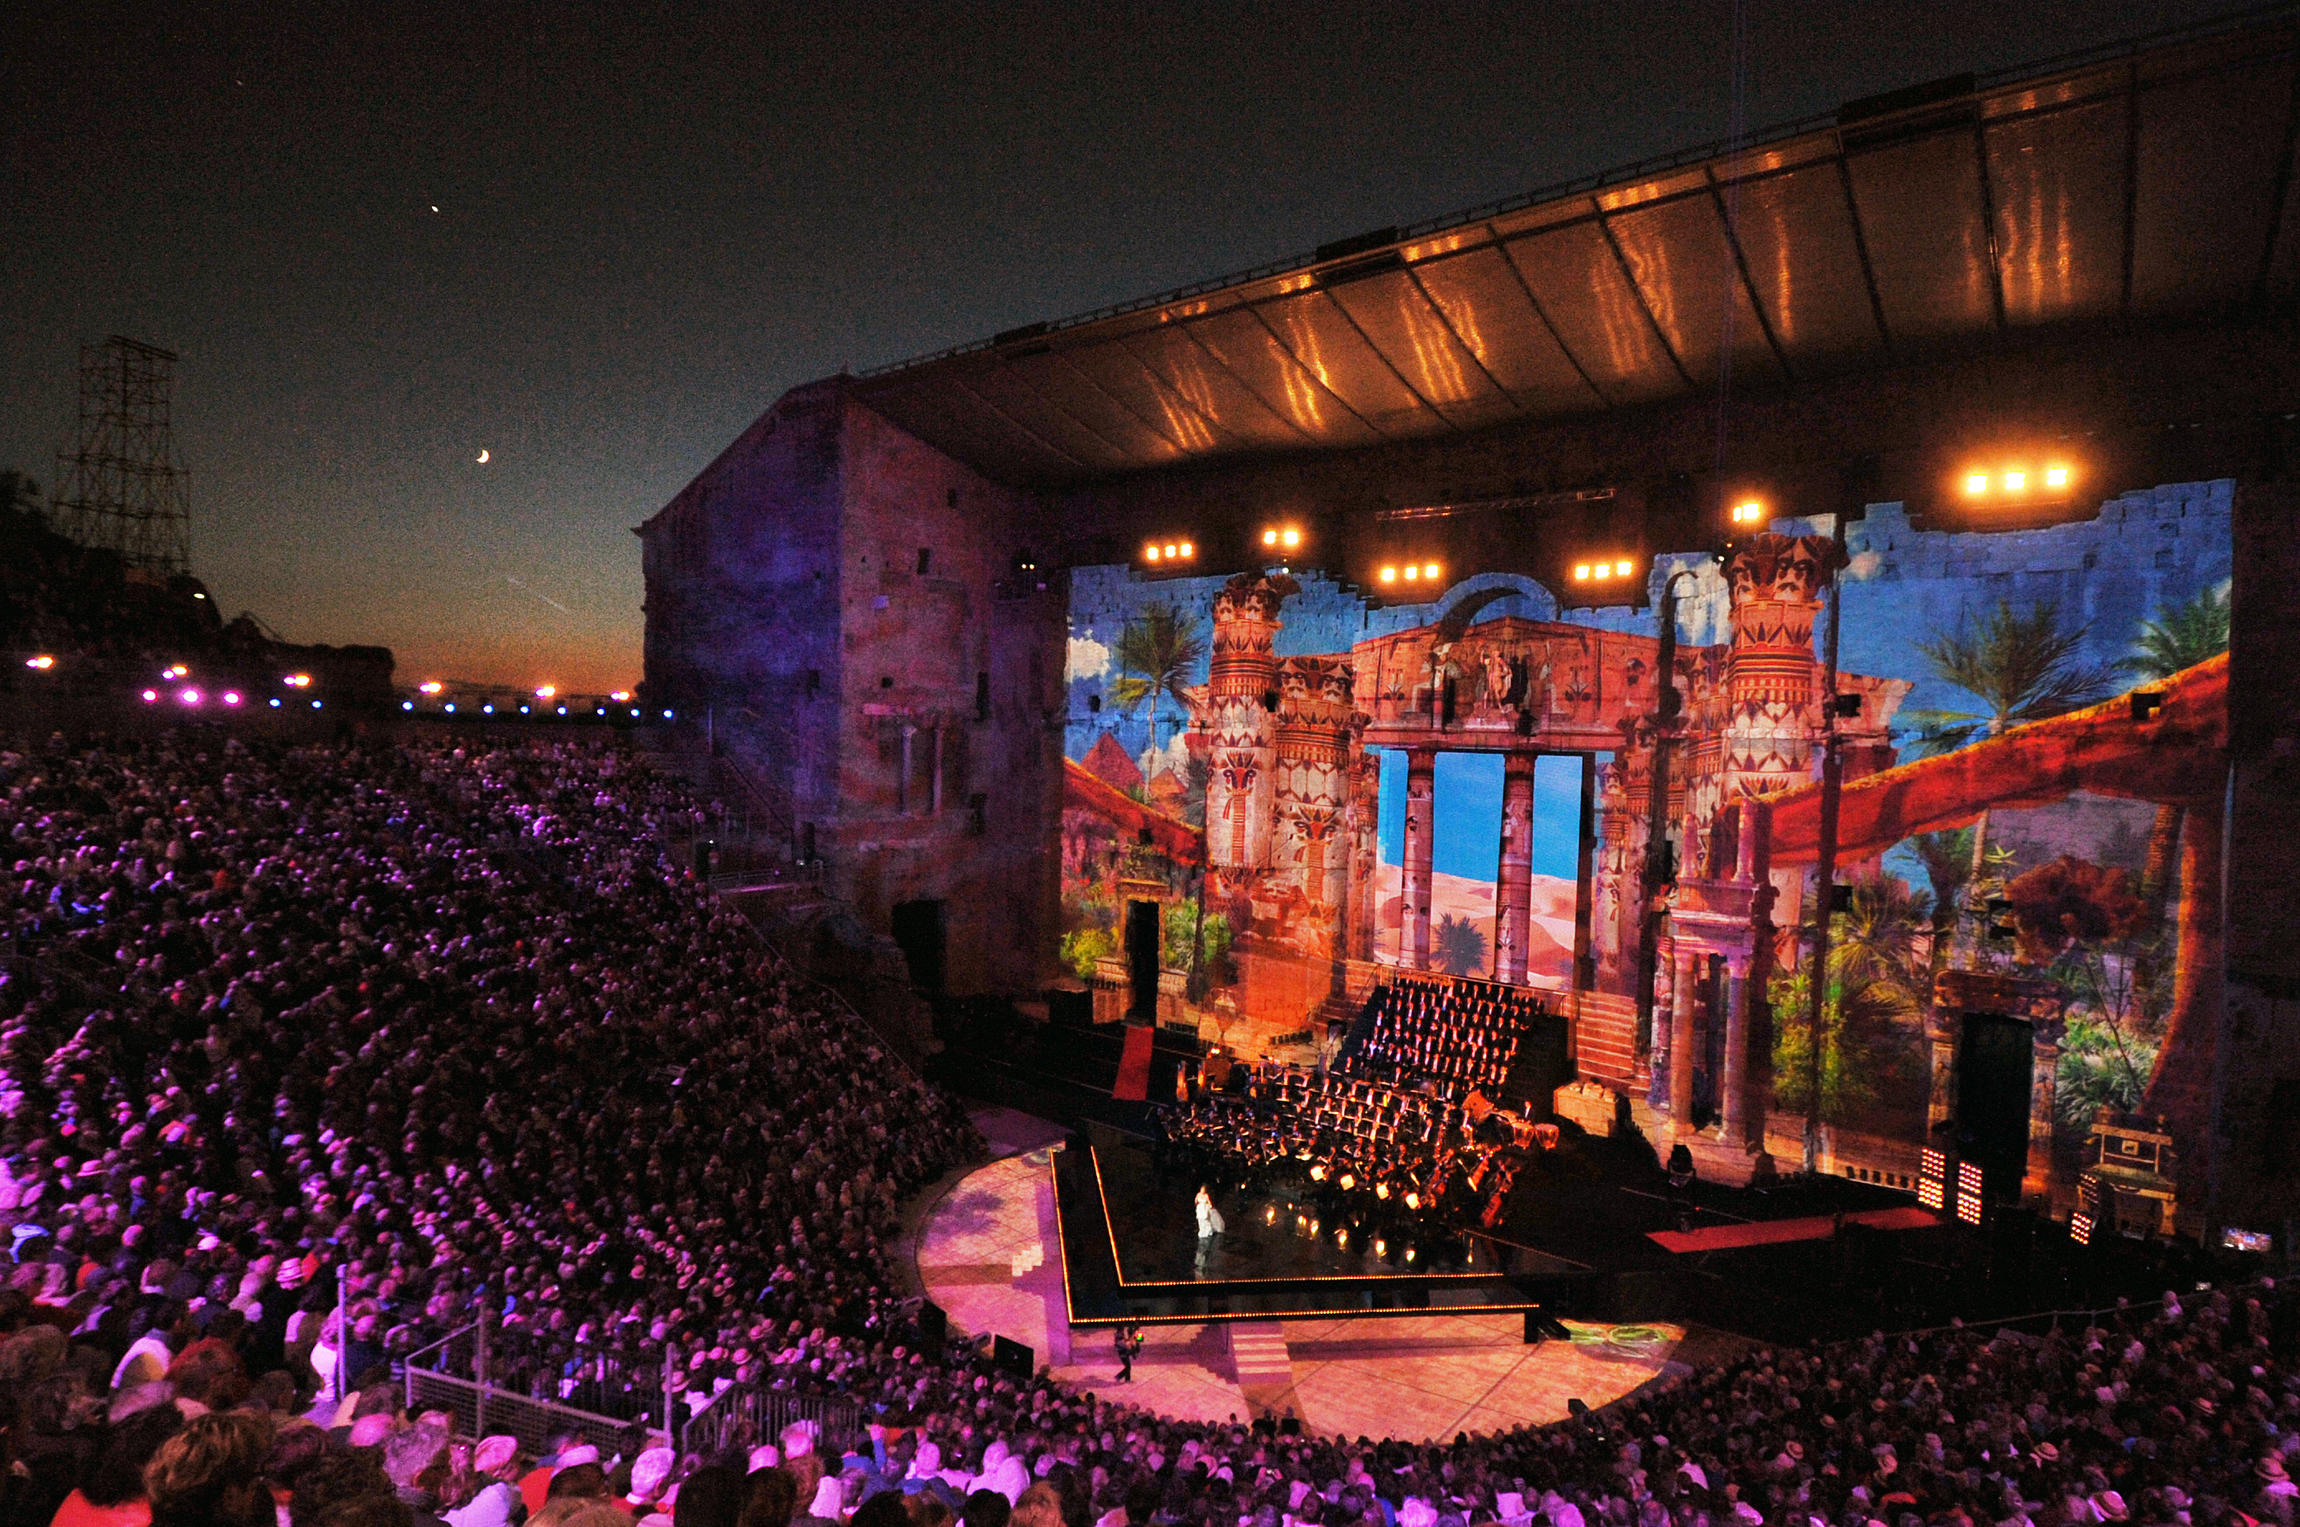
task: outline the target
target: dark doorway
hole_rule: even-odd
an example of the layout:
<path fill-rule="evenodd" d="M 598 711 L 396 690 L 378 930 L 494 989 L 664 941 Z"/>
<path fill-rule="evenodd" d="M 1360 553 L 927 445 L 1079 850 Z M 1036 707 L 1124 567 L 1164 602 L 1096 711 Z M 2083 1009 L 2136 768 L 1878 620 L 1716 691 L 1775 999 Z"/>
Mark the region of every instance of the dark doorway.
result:
<path fill-rule="evenodd" d="M 1957 1065 L 1956 1124 L 1960 1158 L 1982 1166 L 1985 1193 L 1995 1199 L 2017 1198 L 2027 1163 L 2034 1042 L 2031 1024 L 1999 1014 L 1965 1013 Z"/>
<path fill-rule="evenodd" d="M 1154 1018 L 1160 965 L 1161 923 L 1160 904 L 1154 901 L 1136 900 L 1128 903 L 1125 936 L 1125 954 L 1131 986 L 1130 1014 Z"/>
<path fill-rule="evenodd" d="M 946 903 L 939 899 L 900 902 L 892 908 L 892 936 L 905 957 L 913 984 L 925 994 L 938 995 L 945 989 Z"/>
<path fill-rule="evenodd" d="M 1700 1042 L 1701 1065 L 1696 1070 L 1693 1114 L 1698 1127 L 1704 1128 L 1720 1118 L 1726 1055 L 1727 1027 L 1725 1011 L 1725 965 L 1721 956 L 1696 956 L 1693 966 L 1695 1018 Z"/>

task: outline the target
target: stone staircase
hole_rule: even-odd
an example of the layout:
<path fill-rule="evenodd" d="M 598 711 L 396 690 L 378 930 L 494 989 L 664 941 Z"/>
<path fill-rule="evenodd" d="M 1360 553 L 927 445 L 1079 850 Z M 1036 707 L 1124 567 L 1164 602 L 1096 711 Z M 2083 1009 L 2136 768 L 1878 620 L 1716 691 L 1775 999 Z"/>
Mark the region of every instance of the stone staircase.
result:
<path fill-rule="evenodd" d="M 1638 1085 L 1639 1066 L 1636 1051 L 1637 1010 L 1634 998 L 1593 991 L 1586 991 L 1564 998 L 1565 1012 L 1574 1016 L 1575 1062 L 1579 1074 L 1625 1090 Z"/>
<path fill-rule="evenodd" d="M 672 847 L 679 862 L 692 864 L 703 841 L 710 842 L 710 886 L 794 973 L 833 994 L 911 1064 L 920 1064 L 936 1049 L 929 1008 L 910 983 L 907 965 L 890 938 L 872 935 L 833 889 L 822 859 L 803 864 L 795 859 L 796 836 L 789 811 L 775 802 L 749 771 L 727 756 L 697 747 L 665 747 L 652 754 L 654 766 L 686 780 L 699 796 L 722 808 L 715 821 Z"/>

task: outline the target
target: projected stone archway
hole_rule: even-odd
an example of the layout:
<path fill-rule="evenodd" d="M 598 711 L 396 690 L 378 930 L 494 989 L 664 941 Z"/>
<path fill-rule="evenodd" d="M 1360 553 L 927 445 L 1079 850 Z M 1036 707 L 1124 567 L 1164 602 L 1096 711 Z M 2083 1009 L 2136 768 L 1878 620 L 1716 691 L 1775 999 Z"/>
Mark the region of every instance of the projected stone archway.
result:
<path fill-rule="evenodd" d="M 1544 756 L 1576 757 L 1588 782 L 1577 837 L 1604 854 L 1581 853 L 1575 869 L 1574 985 L 1626 992 L 1634 982 L 1654 730 L 1658 636 L 1490 611 L 1494 604 L 1528 595 L 1513 579 L 1450 592 L 1432 623 L 1355 640 L 1346 653 L 1280 656 L 1283 610 L 1300 585 L 1283 573 L 1233 576 L 1212 599 L 1209 682 L 1193 694 L 1191 733 L 1203 755 L 1209 895 L 1231 906 L 1267 942 L 1336 962 L 1378 959 L 1382 755 L 1402 758 L 1398 965 L 1431 969 L 1438 754 L 1499 754 L 1504 769 L 1491 937 L 1496 980 L 1528 980 L 1535 777 Z M 1735 561 L 1737 621 L 1729 643 L 1677 647 L 1675 684 L 1684 698 L 1667 818 L 1684 836 L 1681 860 L 1690 872 L 1731 876 L 1735 867 L 1706 864 L 1713 823 L 1731 799 L 1778 785 L 1804 767 L 1814 726 L 1810 634 L 1825 539 L 1757 537 Z M 1854 747 L 1889 750 L 1888 721 L 1907 685 L 1845 674 L 1840 686 L 1863 695 L 1862 716 L 1845 732 Z"/>

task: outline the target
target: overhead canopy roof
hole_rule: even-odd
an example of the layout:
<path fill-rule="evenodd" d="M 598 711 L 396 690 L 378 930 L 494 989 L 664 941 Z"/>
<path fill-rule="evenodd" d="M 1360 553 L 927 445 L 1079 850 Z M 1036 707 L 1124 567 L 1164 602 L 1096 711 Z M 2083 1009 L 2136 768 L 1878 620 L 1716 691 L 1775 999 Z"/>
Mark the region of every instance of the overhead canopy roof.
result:
<path fill-rule="evenodd" d="M 2193 315 L 2291 293 L 2300 282 L 2300 194 L 2292 194 L 2300 17 L 2290 11 L 2160 43 L 2128 44 L 2012 76 L 1936 82 L 1773 131 L 1734 152 L 1708 147 L 1426 224 L 1327 245 L 1313 256 L 867 373 L 855 386 L 860 399 L 928 442 L 1009 483 L 1048 486 L 1238 453 L 1346 448 L 1631 405 L 1714 388 L 1728 351 L 1735 381 L 1792 381 L 1948 344 L 2072 320 Z"/>

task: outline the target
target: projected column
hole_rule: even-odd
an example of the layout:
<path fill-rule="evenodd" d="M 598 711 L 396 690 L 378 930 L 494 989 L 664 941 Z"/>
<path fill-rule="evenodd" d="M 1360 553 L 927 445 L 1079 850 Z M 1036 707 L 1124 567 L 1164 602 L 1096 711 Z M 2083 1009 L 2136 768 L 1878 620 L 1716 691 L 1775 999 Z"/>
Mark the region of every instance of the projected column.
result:
<path fill-rule="evenodd" d="M 1293 588 L 1243 574 L 1230 580 L 1213 601 L 1214 628 L 1207 709 L 1210 737 L 1206 816 L 1210 860 L 1230 891 L 1240 890 L 1267 859 L 1274 796 L 1271 763 L 1278 660 L 1274 652 L 1280 602 Z"/>
<path fill-rule="evenodd" d="M 1350 746 L 1348 825 L 1350 852 L 1347 892 L 1348 958 L 1369 962 L 1376 958 L 1378 931 L 1378 867 L 1380 860 L 1379 808 L 1380 796 L 1380 751 L 1364 748 L 1353 741 Z"/>
<path fill-rule="evenodd" d="M 1498 906 L 1495 978 L 1502 983 L 1524 984 L 1527 978 L 1527 958 L 1530 927 L 1535 755 L 1512 752 L 1505 757 L 1502 822 L 1497 890 Z"/>
<path fill-rule="evenodd" d="M 1407 753 L 1407 805 L 1404 828 L 1402 913 L 1400 964 L 1412 969 L 1430 968 L 1434 813 L 1434 750 L 1410 749 Z"/>
<path fill-rule="evenodd" d="M 1351 685 L 1349 664 L 1335 658 L 1295 658 L 1282 661 L 1278 678 L 1281 701 L 1276 721 L 1274 769 L 1277 843 L 1274 858 L 1278 881 L 1298 884 L 1314 915 L 1325 919 L 1341 904 L 1346 846 L 1340 836 L 1350 788 L 1346 772 Z"/>

